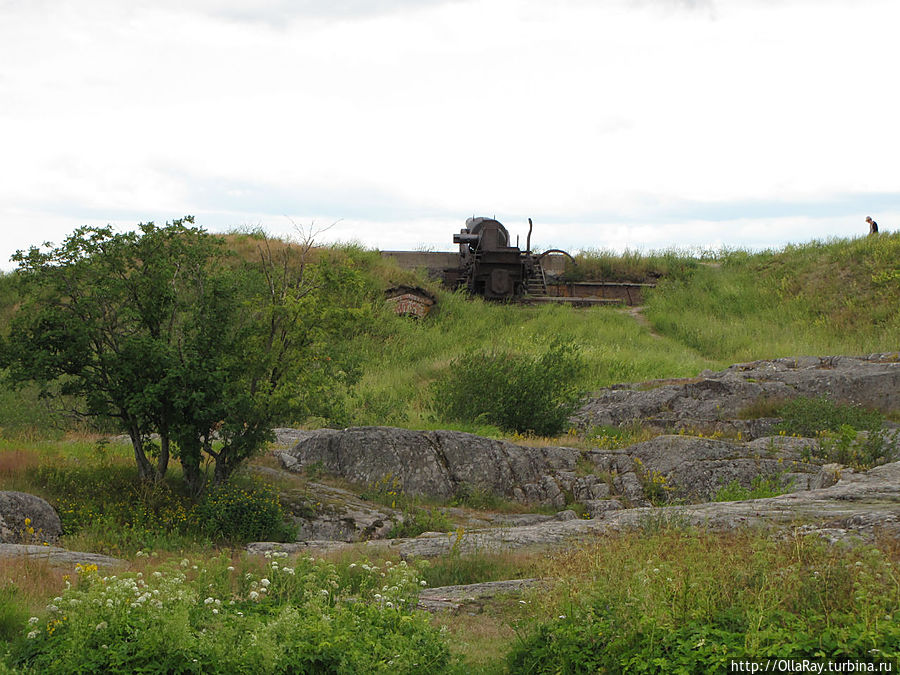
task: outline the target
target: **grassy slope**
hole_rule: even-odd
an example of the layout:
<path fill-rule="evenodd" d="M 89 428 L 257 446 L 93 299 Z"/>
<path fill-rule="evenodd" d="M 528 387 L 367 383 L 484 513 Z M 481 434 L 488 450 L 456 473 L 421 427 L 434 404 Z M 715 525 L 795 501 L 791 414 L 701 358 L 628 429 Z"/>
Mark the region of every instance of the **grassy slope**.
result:
<path fill-rule="evenodd" d="M 431 317 L 418 323 L 382 312 L 375 330 L 347 345 L 363 373 L 354 393 L 352 424 L 390 424 L 427 427 L 437 424 L 427 406 L 428 384 L 449 366 L 452 359 L 473 351 L 494 349 L 533 354 L 555 335 L 573 339 L 581 346 L 588 365 L 579 383 L 588 391 L 619 382 L 694 375 L 704 368 L 720 368 L 739 361 L 805 354 L 854 354 L 900 350 L 900 234 L 812 243 L 753 254 L 743 251 L 726 251 L 704 261 L 676 252 L 644 255 L 631 252 L 618 257 L 601 251 L 580 255 L 581 269 L 610 278 L 666 274 L 649 298 L 644 312 L 658 336 L 620 308 L 529 307 L 488 303 L 445 292 L 408 270 L 402 270 L 373 252 L 345 246 L 334 254 L 350 256 L 366 270 L 374 292 L 395 283 L 425 283 L 439 294 L 439 304 Z M 0 427 L 14 433 L 30 427 L 22 412 L 47 415 L 28 393 L 13 393 L 0 387 Z M 251 233 L 229 235 L 229 244 L 242 258 L 257 258 L 263 240 Z M 0 278 L 0 316 L 5 318 L 16 299 L 8 278 Z M 274 239 L 268 243 L 276 254 L 286 244 Z"/>
<path fill-rule="evenodd" d="M 795 355 L 860 354 L 900 349 L 900 233 L 871 237 L 820 242 L 788 247 L 782 251 L 751 254 L 741 251 L 721 254 L 719 266 L 701 266 L 690 278 L 663 281 L 646 306 L 646 314 L 662 334 L 712 359 L 732 362 Z"/>

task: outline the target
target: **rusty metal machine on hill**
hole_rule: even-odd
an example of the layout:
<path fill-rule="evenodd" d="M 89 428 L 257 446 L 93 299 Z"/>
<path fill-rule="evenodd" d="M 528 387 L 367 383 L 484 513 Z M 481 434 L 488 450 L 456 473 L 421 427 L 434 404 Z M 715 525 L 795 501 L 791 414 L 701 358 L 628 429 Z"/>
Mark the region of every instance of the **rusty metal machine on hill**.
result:
<path fill-rule="evenodd" d="M 528 236 L 524 252 L 517 246 L 510 246 L 509 232 L 498 220 L 482 217 L 467 218 L 465 228 L 453 236 L 453 242 L 459 245 L 459 267 L 445 270 L 445 279 L 453 288 L 465 287 L 470 293 L 494 300 L 507 300 L 526 296 L 547 296 L 547 281 L 541 259 L 549 253 L 560 253 L 572 258 L 568 253 L 555 249 L 536 255 L 531 252 L 530 245 L 533 224 L 530 218 Z"/>

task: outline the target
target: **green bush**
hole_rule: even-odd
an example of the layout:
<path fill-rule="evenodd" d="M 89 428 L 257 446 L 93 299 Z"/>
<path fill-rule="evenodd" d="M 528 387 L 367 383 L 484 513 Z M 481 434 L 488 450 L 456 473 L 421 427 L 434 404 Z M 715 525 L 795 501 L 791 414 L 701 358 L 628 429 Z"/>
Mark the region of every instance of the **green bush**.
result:
<path fill-rule="evenodd" d="M 286 521 L 286 515 L 275 488 L 261 481 L 239 482 L 235 479 L 218 486 L 211 486 L 196 502 L 184 493 L 174 475 L 171 482 L 146 483 L 139 480 L 133 466 L 107 463 L 102 458 L 89 461 L 57 461 L 41 465 L 30 471 L 31 481 L 56 509 L 60 517 L 64 535 L 91 549 L 117 555 L 127 554 L 143 548 L 174 550 L 211 540 L 239 545 L 254 540 L 284 541 L 293 539 L 294 533 Z"/>
<path fill-rule="evenodd" d="M 392 527 L 388 535 L 389 538 L 408 537 L 414 537 L 425 532 L 445 532 L 453 529 L 453 524 L 449 519 L 444 511 L 435 507 L 427 508 L 414 506 L 403 510 L 403 520 Z"/>
<path fill-rule="evenodd" d="M 836 432 L 824 431 L 818 434 L 819 448 L 815 454 L 830 462 L 834 462 L 863 470 L 891 461 L 896 458 L 898 443 L 900 436 L 896 431 L 892 433 L 886 429 L 870 430 L 863 434 L 858 433 L 856 429 L 849 425 L 842 425 Z M 810 449 L 809 454 L 814 454 Z"/>
<path fill-rule="evenodd" d="M 284 541 L 292 539 L 294 533 L 286 521 L 286 515 L 279 498 L 277 490 L 271 485 L 257 481 L 250 487 L 233 482 L 228 482 L 208 488 L 204 493 L 201 500 L 191 511 L 190 517 L 196 521 L 198 528 L 213 540 L 241 543 L 252 541 Z"/>
<path fill-rule="evenodd" d="M 866 430 L 875 431 L 881 428 L 885 418 L 880 412 L 865 409 L 860 406 L 837 404 L 826 396 L 817 397 L 801 397 L 793 399 L 780 408 L 779 416 L 783 419 L 776 429 L 790 435 L 813 437 L 824 431 L 838 432 L 842 426 L 850 426 L 857 430 Z"/>
<path fill-rule="evenodd" d="M 489 422 L 510 431 L 551 436 L 560 434 L 565 429 L 568 417 L 575 409 L 582 395 L 575 384 L 584 365 L 579 349 L 574 343 L 557 340 L 550 344 L 543 354 L 533 357 L 505 352 L 478 352 L 453 359 L 446 373 L 432 385 L 433 407 L 436 413 L 446 420 Z"/>
<path fill-rule="evenodd" d="M 42 615 L 31 618 L 11 647 L 10 665 L 41 673 L 101 672 L 106 673 L 439 673 L 447 671 L 450 656 L 443 637 L 424 614 L 414 610 L 420 586 L 417 571 L 403 563 L 383 566 L 354 565 L 342 575 L 334 565 L 308 557 L 290 561 L 273 553 L 263 571 L 237 569 L 227 555 L 209 560 L 184 560 L 143 573 L 101 577 L 94 566 L 78 567 L 79 581 L 52 600 Z"/>

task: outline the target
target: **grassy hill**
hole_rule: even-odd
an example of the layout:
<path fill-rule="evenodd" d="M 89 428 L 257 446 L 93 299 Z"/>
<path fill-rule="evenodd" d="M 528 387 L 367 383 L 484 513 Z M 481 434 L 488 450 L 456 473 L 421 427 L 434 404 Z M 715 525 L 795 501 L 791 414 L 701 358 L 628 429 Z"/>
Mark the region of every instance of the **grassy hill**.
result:
<path fill-rule="evenodd" d="M 483 350 L 536 355 L 554 338 L 570 339 L 579 346 L 585 362 L 577 383 L 585 392 L 620 382 L 695 375 L 705 368 L 721 368 L 735 362 L 794 355 L 858 354 L 900 350 L 900 234 L 813 242 L 762 252 L 727 250 L 700 258 L 677 252 L 615 255 L 597 250 L 579 255 L 579 269 L 586 278 L 648 279 L 660 276 L 657 287 L 648 296 L 642 317 L 617 306 L 580 309 L 563 306 L 527 306 L 490 303 L 441 290 L 437 284 L 355 245 L 311 250 L 308 260 L 328 259 L 363 270 L 366 288 L 353 290 L 358 302 L 369 303 L 369 326 L 343 345 L 349 368 L 354 368 L 359 378 L 349 395 L 351 403 L 342 419 L 289 420 L 285 423 L 388 424 L 425 428 L 444 425 L 429 408 L 429 384 L 448 370 L 452 360 Z M 425 285 L 438 295 L 437 307 L 427 319 L 417 322 L 392 315 L 380 302 L 384 288 L 400 283 Z M 0 389 L 0 427 L 8 434 L 33 427 L 48 414 L 46 408 L 25 393 Z M 266 239 L 258 231 L 229 234 L 228 243 L 240 259 L 252 260 L 261 255 L 278 255 L 292 247 L 285 241 Z M 11 274 L 0 277 L 0 316 L 5 327 L 17 299 Z"/>

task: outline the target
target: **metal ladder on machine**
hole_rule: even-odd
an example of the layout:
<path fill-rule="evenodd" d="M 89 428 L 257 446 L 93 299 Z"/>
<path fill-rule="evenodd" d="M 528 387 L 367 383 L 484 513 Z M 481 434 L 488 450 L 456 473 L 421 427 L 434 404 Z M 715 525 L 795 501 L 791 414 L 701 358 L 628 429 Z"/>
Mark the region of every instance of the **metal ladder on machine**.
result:
<path fill-rule="evenodd" d="M 534 271 L 527 281 L 525 288 L 526 294 L 531 297 L 547 297 L 547 286 L 544 268 L 538 259 L 534 264 Z"/>

